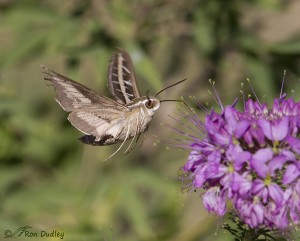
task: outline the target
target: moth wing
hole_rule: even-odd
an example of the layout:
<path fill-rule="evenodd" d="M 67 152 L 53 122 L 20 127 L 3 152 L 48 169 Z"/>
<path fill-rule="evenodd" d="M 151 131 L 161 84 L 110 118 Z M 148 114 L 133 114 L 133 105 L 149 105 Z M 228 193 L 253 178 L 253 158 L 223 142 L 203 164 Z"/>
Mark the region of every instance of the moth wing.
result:
<path fill-rule="evenodd" d="M 45 67 L 42 67 L 45 80 L 49 81 L 54 88 L 56 93 L 56 100 L 61 106 L 64 110 L 70 112 L 82 107 L 97 104 L 104 106 L 122 106 L 121 104 L 98 93 L 81 84 L 76 82 Z"/>
<path fill-rule="evenodd" d="M 122 108 L 101 108 L 101 106 L 90 106 L 92 107 L 81 108 L 70 113 L 68 119 L 72 125 L 85 134 L 93 137 L 92 141 L 98 145 L 105 145 L 112 144 L 117 142 L 124 129 L 124 124 L 127 124 L 126 118 L 126 114 Z M 89 140 L 85 135 L 81 140 L 87 144 L 94 144 L 92 143 L 88 143 Z"/>
<path fill-rule="evenodd" d="M 136 79 L 134 71 L 133 63 L 128 53 L 125 50 L 119 49 L 112 56 L 111 62 L 110 62 L 108 70 L 108 84 L 111 95 L 120 103 L 127 104 L 131 102 L 135 99 L 141 97 L 136 83 Z"/>

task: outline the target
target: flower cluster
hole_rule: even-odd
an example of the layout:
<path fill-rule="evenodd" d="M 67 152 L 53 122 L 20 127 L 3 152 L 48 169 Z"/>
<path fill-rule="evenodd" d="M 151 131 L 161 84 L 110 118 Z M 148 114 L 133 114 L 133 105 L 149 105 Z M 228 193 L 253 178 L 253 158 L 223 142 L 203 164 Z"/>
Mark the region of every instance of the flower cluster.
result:
<path fill-rule="evenodd" d="M 201 129 L 202 138 L 193 137 L 189 146 L 192 150 L 183 169 L 188 174 L 194 189 L 204 189 L 203 202 L 207 210 L 222 217 L 226 212 L 226 201 L 231 200 L 238 216 L 252 228 L 265 227 L 283 229 L 292 224 L 299 224 L 300 218 L 300 102 L 296 102 L 291 98 L 287 99 L 283 96 L 274 100 L 272 108 L 268 108 L 268 105 L 249 99 L 244 103 L 244 111 L 239 111 L 234 105 L 224 107 L 220 114 L 213 111 L 206 116 L 203 122 L 194 116 L 190 118 L 195 126 Z"/>

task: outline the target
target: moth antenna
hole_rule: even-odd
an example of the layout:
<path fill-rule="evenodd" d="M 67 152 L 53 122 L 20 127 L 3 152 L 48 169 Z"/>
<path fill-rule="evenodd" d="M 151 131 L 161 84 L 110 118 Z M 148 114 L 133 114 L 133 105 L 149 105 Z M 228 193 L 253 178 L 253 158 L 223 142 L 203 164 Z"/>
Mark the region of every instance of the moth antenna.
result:
<path fill-rule="evenodd" d="M 160 102 L 182 102 L 180 103 L 184 102 L 182 100 L 170 99 L 166 99 L 164 100 L 160 100 Z"/>
<path fill-rule="evenodd" d="M 146 96 L 148 100 L 149 102 L 150 100 L 149 93 L 149 89 L 148 91 L 147 89 Z"/>
<path fill-rule="evenodd" d="M 102 163 L 108 160 L 114 156 L 122 147 L 127 139 L 128 139 L 130 127 L 130 125 L 128 125 L 128 129 L 125 137 L 124 140 L 117 150 L 112 154 L 108 157 L 102 161 L 99 161 Z"/>
<path fill-rule="evenodd" d="M 187 80 L 187 78 L 184 79 L 179 81 L 164 88 L 156 93 L 154 96 L 155 97 L 161 93 L 162 92 L 168 89 L 181 83 Z"/>

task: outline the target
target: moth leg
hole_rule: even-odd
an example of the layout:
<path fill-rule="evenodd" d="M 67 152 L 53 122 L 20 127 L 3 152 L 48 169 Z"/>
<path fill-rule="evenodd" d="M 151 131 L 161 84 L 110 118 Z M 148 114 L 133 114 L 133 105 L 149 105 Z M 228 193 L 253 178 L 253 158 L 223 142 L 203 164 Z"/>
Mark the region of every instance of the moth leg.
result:
<path fill-rule="evenodd" d="M 108 160 L 114 156 L 122 147 L 128 138 L 129 137 L 130 125 L 128 125 L 128 127 L 126 135 L 123 142 L 121 144 L 115 152 L 108 157 L 102 161 L 99 162 L 104 162 Z"/>
<path fill-rule="evenodd" d="M 126 155 L 131 152 L 138 142 L 139 138 L 141 134 L 140 132 L 137 136 L 136 140 L 133 145 L 134 146 L 131 146 L 133 142 L 134 138 L 135 140 L 136 134 L 130 144 L 126 150 L 123 154 L 124 155 Z"/>
<path fill-rule="evenodd" d="M 130 144 L 126 150 L 123 154 L 125 155 L 132 151 L 132 150 L 136 145 L 137 144 L 141 134 L 139 127 L 139 125 L 137 125 L 137 128 L 133 139 Z M 133 146 L 131 147 L 132 144 L 134 139 L 135 139 L 136 135 L 137 136 L 136 140 Z M 141 122 L 140 126 L 142 126 L 143 123 L 145 119 L 145 117 L 144 117 Z M 138 124 L 139 122 L 139 117 L 138 115 L 137 122 Z M 147 127 L 146 132 L 148 128 L 148 127 L 147 125 L 146 129 Z M 145 135 L 144 136 L 145 138 Z"/>
<path fill-rule="evenodd" d="M 145 129 L 144 132 L 143 138 L 141 142 L 140 147 L 141 147 L 143 143 L 146 138 L 148 131 L 149 126 L 151 122 L 149 123 L 148 124 Z"/>
<path fill-rule="evenodd" d="M 144 141 L 146 138 L 148 131 L 149 125 L 148 125 L 145 130 L 142 141 L 141 140 L 140 148 L 144 142 Z"/>
<path fill-rule="evenodd" d="M 134 145 L 132 147 L 133 142 L 135 138 L 139 132 L 139 125 L 137 124 L 137 127 L 133 138 L 129 145 L 123 154 L 124 155 L 128 154 L 135 146 L 137 142 L 137 139 Z M 139 114 L 137 118 L 137 122 L 138 124 L 139 122 Z"/>
<path fill-rule="evenodd" d="M 124 152 L 124 155 L 128 154 L 136 145 L 138 142 L 142 133 L 139 133 L 134 144 L 130 149 L 130 150 L 127 151 L 129 152 Z M 146 139 L 148 128 L 150 126 L 147 126 L 144 132 L 144 133 L 140 146 L 141 147 L 144 142 L 145 138 Z"/>

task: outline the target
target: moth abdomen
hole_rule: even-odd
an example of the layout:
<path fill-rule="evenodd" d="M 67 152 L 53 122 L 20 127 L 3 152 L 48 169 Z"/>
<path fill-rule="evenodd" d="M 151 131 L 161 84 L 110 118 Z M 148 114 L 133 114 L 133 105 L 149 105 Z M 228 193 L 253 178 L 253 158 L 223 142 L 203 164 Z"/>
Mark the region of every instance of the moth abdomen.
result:
<path fill-rule="evenodd" d="M 110 145 L 115 143 L 115 138 L 111 135 L 107 134 L 109 135 L 104 135 L 101 139 L 96 141 L 96 137 L 92 135 L 85 135 L 79 138 L 79 140 L 83 142 L 85 144 L 87 144 L 95 146 L 101 146 Z"/>

